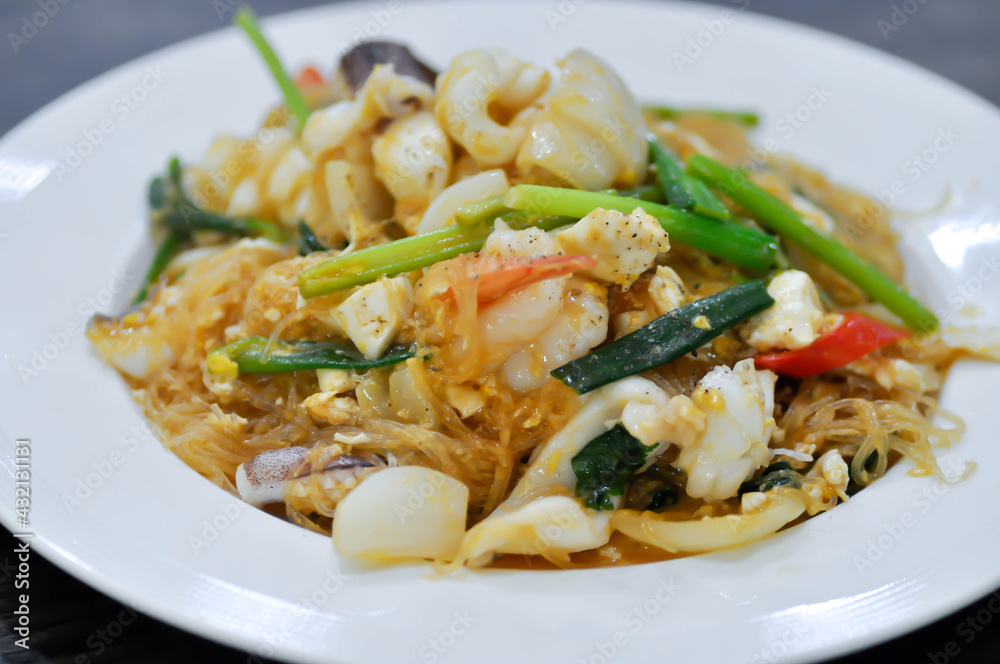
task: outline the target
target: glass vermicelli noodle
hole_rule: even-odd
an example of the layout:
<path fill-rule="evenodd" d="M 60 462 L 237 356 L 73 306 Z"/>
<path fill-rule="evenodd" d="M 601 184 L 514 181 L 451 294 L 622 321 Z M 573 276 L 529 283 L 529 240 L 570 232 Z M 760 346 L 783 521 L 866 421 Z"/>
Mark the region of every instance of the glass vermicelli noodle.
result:
<path fill-rule="evenodd" d="M 356 47 L 330 75 L 308 67 L 298 75 L 287 100 L 253 137 L 218 137 L 198 164 L 175 161 L 149 188 L 153 235 L 158 247 L 146 284 L 128 312 L 94 318 L 87 332 L 97 352 L 123 376 L 163 444 L 203 477 L 258 507 L 332 538 L 340 556 L 381 562 L 432 561 L 443 565 L 564 567 L 639 563 L 746 544 L 836 506 L 896 466 L 952 483 L 963 475 L 940 470 L 934 451 L 958 442 L 963 422 L 936 401 L 947 369 L 964 351 L 942 342 L 933 313 L 897 285 L 905 274 L 887 212 L 785 156 L 752 161 L 752 114 L 640 106 L 611 67 L 587 50 L 571 51 L 551 71 L 493 47 L 461 54 L 436 73 L 399 45 L 375 42 Z"/>

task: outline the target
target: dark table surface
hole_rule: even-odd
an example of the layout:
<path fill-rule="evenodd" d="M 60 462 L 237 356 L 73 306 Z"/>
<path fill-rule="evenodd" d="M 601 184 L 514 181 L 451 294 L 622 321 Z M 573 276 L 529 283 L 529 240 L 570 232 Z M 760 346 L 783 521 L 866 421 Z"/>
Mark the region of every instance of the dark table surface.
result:
<path fill-rule="evenodd" d="M 39 10 L 39 0 L 0 0 L 0 119 L 0 135 L 56 97 L 112 67 L 159 48 L 221 27 L 211 0 L 133 0 L 126 2 L 107 0 L 59 0 L 59 13 L 29 42 L 15 46 L 8 33 L 20 31 L 24 19 Z M 249 656 L 188 634 L 132 610 L 95 591 L 35 556 L 31 568 L 32 619 L 31 650 L 16 648 L 12 628 L 16 577 L 15 540 L 4 530 L 0 534 L 0 657 L 0 661 L 86 664 L 120 662 L 246 662 Z M 993 0 L 907 0 L 919 10 L 897 31 L 883 29 L 901 0 L 848 0 L 822 2 L 797 0 L 750 0 L 750 9 L 834 32 L 912 61 L 953 80 L 995 103 L 1000 101 L 1000 2 Z M 908 664 L 1000 664 L 1000 597 L 989 596 L 910 635 L 835 662 L 839 664 L 903 663 Z M 290 3 L 277 0 L 252 0 L 259 15 L 325 3 L 311 0 Z M 729 5 L 731 0 L 709 0 L 710 4 Z"/>

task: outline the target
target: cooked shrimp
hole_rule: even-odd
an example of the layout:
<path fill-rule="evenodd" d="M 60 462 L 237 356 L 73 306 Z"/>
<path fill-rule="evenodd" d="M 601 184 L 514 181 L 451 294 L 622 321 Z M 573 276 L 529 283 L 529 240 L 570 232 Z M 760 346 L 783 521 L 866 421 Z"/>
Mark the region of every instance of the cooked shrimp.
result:
<path fill-rule="evenodd" d="M 478 325 L 486 371 L 498 368 L 514 353 L 538 336 L 555 321 L 563 307 L 564 291 L 567 277 L 563 276 L 539 281 L 520 289 L 509 292 L 478 311 Z M 541 230 L 532 228 L 520 231 L 512 230 L 499 223 L 496 229 L 487 239 L 482 252 L 484 256 L 503 259 L 545 256 L 555 254 L 557 250 L 552 239 Z"/>
<path fill-rule="evenodd" d="M 503 373 L 508 385 L 521 392 L 539 388 L 548 377 L 550 371 L 568 362 L 584 355 L 607 338 L 609 317 L 607 301 L 607 289 L 598 283 L 574 276 L 568 282 L 564 296 L 564 307 L 554 322 L 533 341 L 515 354 L 504 364 Z"/>

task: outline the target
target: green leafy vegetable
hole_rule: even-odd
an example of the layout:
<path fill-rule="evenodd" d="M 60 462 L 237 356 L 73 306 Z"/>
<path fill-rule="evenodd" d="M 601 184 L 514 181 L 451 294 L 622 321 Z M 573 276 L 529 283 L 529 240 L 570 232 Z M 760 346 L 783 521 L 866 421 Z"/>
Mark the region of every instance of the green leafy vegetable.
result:
<path fill-rule="evenodd" d="M 288 74 L 277 55 L 262 33 L 252 11 L 244 6 L 235 13 L 235 21 L 246 33 L 254 44 L 267 65 L 276 81 L 284 94 L 287 108 L 297 120 L 299 128 L 304 127 L 311 111 L 300 90 Z"/>
<path fill-rule="evenodd" d="M 647 511 L 656 511 L 676 505 L 680 499 L 679 488 L 673 485 L 667 485 L 657 491 L 652 497 L 645 509 Z"/>
<path fill-rule="evenodd" d="M 758 221 L 792 242 L 846 278 L 868 295 L 894 313 L 910 328 L 917 331 L 930 332 L 938 326 L 938 320 L 934 314 L 886 275 L 839 242 L 820 233 L 803 222 L 800 215 L 781 201 L 751 182 L 745 172 L 728 168 L 702 155 L 691 157 L 687 164 L 688 172 L 703 179 L 751 213 Z"/>
<path fill-rule="evenodd" d="M 199 207 L 190 201 L 184 192 L 181 181 L 182 170 L 179 160 L 175 157 L 169 162 L 167 176 L 154 178 L 150 185 L 148 197 L 153 224 L 161 224 L 173 230 L 188 234 L 199 231 L 212 231 L 235 236 L 261 236 L 277 242 L 287 241 L 288 236 L 281 228 L 266 220 L 254 218 L 235 218 L 207 211 Z"/>
<path fill-rule="evenodd" d="M 643 466 L 649 449 L 629 433 L 620 423 L 610 430 L 592 440 L 572 458 L 571 464 L 577 479 L 575 492 L 576 496 L 582 499 L 587 507 L 598 510 L 613 510 L 614 506 L 609 496 L 623 496 L 626 485 L 636 470 Z"/>
<path fill-rule="evenodd" d="M 671 206 L 724 221 L 731 220 L 731 214 L 726 206 L 703 182 L 692 176 L 685 173 L 682 166 L 675 156 L 657 142 L 650 140 L 649 143 L 651 156 L 657 168 L 657 176 L 667 201 Z"/>
<path fill-rule="evenodd" d="M 720 119 L 725 119 L 735 121 L 752 128 L 759 124 L 759 115 L 753 112 L 743 111 L 733 111 L 705 108 L 681 108 L 666 106 L 648 105 L 641 107 L 643 111 L 655 114 L 658 118 L 668 120 L 675 120 L 685 115 L 705 115 Z"/>
<path fill-rule="evenodd" d="M 766 492 L 774 488 L 790 484 L 796 488 L 801 488 L 801 475 L 793 470 L 789 462 L 783 461 L 771 464 L 756 478 L 743 483 L 739 489 L 739 495 L 752 492 Z"/>
<path fill-rule="evenodd" d="M 289 342 L 278 340 L 271 342 L 266 337 L 254 336 L 216 348 L 207 355 L 206 363 L 210 373 L 234 377 L 239 374 L 265 374 L 318 369 L 340 369 L 360 371 L 393 365 L 414 356 L 413 348 L 398 347 L 389 351 L 380 358 L 368 359 L 353 346 L 331 342 L 319 342 L 303 341 Z"/>
<path fill-rule="evenodd" d="M 314 252 L 324 251 L 329 250 L 319 239 L 308 225 L 304 221 L 300 220 L 298 225 L 299 239 L 299 253 L 302 255 L 307 255 Z"/>
<path fill-rule="evenodd" d="M 480 250 L 493 228 L 493 222 L 481 222 L 468 226 L 454 226 L 374 246 L 337 257 L 299 273 L 298 282 L 301 295 L 308 299 L 375 281 L 382 275 L 390 276 L 429 266 L 459 255 Z M 571 219 L 551 217 L 507 218 L 512 228 L 521 229 L 531 226 L 549 230 L 571 223 Z"/>
<path fill-rule="evenodd" d="M 516 210 L 525 210 L 541 215 L 560 215 L 580 219 L 599 207 L 631 214 L 638 206 L 655 218 L 668 233 L 671 241 L 700 250 L 754 272 L 764 272 L 774 266 L 777 242 L 774 237 L 739 225 L 687 212 L 670 206 L 649 202 L 638 204 L 634 198 L 597 192 L 532 185 L 517 185 L 509 190 L 504 199 L 504 204 Z"/>
<path fill-rule="evenodd" d="M 144 277 L 139 290 L 132 301 L 133 305 L 144 301 L 148 295 L 149 289 L 157 280 L 169 263 L 181 250 L 189 237 L 186 232 L 172 229 L 167 234 L 157 249 L 150 266 Z"/>
<path fill-rule="evenodd" d="M 771 306 L 774 302 L 761 280 L 753 280 L 730 288 L 673 310 L 631 333 L 607 345 L 601 347 L 552 371 L 552 375 L 579 393 L 583 394 L 610 383 L 669 363 L 694 350 L 753 315 Z"/>

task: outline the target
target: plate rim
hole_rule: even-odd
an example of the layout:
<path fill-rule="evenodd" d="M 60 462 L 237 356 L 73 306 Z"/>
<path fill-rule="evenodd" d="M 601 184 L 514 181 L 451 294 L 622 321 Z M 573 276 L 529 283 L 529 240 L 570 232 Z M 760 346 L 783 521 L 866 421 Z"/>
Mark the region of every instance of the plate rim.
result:
<path fill-rule="evenodd" d="M 29 544 L 51 563 L 103 593 L 123 602 L 129 601 L 146 614 L 187 631 L 246 653 L 249 641 L 237 633 L 218 629 L 169 604 L 159 604 L 144 597 L 131 597 L 127 588 L 112 575 L 98 573 L 47 534 L 35 533 Z M 172 55 L 222 39 L 236 27 L 224 26 L 163 47 L 113 67 L 61 94 L 19 122 L 0 137 L 0 154 L 4 151 L 8 143 L 37 123 L 44 123 L 68 103 L 87 94 L 90 89 L 146 65 L 152 60 Z M 895 55 L 841 35 L 779 17 L 759 13 L 751 9 L 747 12 L 755 25 L 808 34 L 890 64 L 895 68 L 902 68 L 978 106 L 1000 120 L 1000 109 L 984 97 L 941 75 Z M 915 614 L 910 609 L 908 619 L 852 638 L 846 647 L 824 646 L 809 651 L 809 658 L 827 658 L 849 654 L 912 632 L 969 604 L 983 596 L 977 591 L 969 591 L 937 604 L 935 609 L 923 608 Z M 353 1 L 292 10 L 262 17 L 263 26 L 304 20 L 311 14 L 335 14 L 349 9 L 382 6 L 377 2 L 366 0 Z M 668 14 L 676 6 L 708 14 L 723 10 L 719 7 L 685 0 L 628 0 L 621 2 L 606 0 L 590 0 L 593 5 L 653 7 Z M 0 510 L 0 523 L 15 534 L 13 513 L 4 503 Z M 468 0 L 437 0 L 413 5 L 416 10 L 426 6 L 468 4 Z M 540 6 L 527 0 L 510 3 L 499 0 L 488 0 L 489 4 Z M 1000 565 L 990 580 L 992 587 L 1000 587 Z M 280 659 L 283 653 L 279 652 L 272 657 Z"/>

